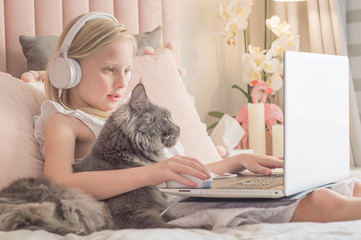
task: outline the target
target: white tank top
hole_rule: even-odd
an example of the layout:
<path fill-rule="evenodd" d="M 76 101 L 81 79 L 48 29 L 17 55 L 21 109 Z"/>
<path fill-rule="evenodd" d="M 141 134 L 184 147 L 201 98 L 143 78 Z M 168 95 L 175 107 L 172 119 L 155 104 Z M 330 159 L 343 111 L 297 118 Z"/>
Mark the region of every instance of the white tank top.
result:
<path fill-rule="evenodd" d="M 35 131 L 34 129 L 35 139 L 37 140 L 41 154 L 44 160 L 45 158 L 45 140 L 44 133 L 46 124 L 50 117 L 54 114 L 59 112 L 65 115 L 71 116 L 75 117 L 81 121 L 87 126 L 89 127 L 96 137 L 98 137 L 99 133 L 105 122 L 105 120 L 95 116 L 91 115 L 79 110 L 70 110 L 66 109 L 60 104 L 50 100 L 46 100 L 42 105 L 41 108 L 41 114 L 36 118 L 35 123 Z M 168 158 L 177 155 L 184 155 L 184 149 L 179 140 L 176 145 L 171 148 L 164 148 L 164 155 Z M 79 162 L 82 159 L 75 159 L 75 162 Z"/>

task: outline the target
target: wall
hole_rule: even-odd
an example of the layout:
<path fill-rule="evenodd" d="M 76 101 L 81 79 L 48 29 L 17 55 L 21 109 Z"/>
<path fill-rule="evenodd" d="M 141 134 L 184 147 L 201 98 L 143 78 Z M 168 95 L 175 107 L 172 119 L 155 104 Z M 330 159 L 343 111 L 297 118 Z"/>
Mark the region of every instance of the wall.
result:
<path fill-rule="evenodd" d="M 208 111 L 222 111 L 234 116 L 238 109 L 246 103 L 244 96 L 237 90 L 230 88 L 234 83 L 246 89 L 246 86 L 242 80 L 242 73 L 241 56 L 244 52 L 244 44 L 243 39 L 239 37 L 237 46 L 228 46 L 217 32 L 224 24 L 217 16 L 220 0 L 180 0 L 181 42 L 181 53 L 182 65 L 187 72 L 184 81 L 189 93 L 195 97 L 195 105 L 202 121 L 209 125 L 217 120 L 208 116 Z M 358 30 L 361 23 L 360 19 L 361 1 L 357 0 L 339 0 L 340 6 L 348 14 L 341 17 L 347 22 L 347 32 L 351 67 L 360 111 L 361 111 L 361 70 L 358 66 L 361 58 L 361 38 Z M 290 23 L 292 32 L 301 36 L 300 51 L 310 51 L 310 39 L 308 27 L 307 2 L 276 3 L 271 0 L 267 0 L 267 17 L 276 14 Z M 264 31 L 265 1 L 261 0 L 254 0 L 250 17 L 251 41 L 252 45 L 264 47 Z M 273 35 L 267 30 L 267 47 Z M 280 98 L 275 100 L 282 105 L 282 97 L 279 93 Z"/>
<path fill-rule="evenodd" d="M 217 53 L 216 49 L 217 41 L 217 34 L 215 31 L 215 15 L 217 11 L 217 6 L 220 1 L 198 0 L 179 0 L 180 8 L 180 16 L 181 22 L 180 26 L 181 46 L 181 65 L 186 71 L 184 81 L 189 93 L 195 98 L 195 104 L 202 121 L 207 123 L 207 113 L 211 110 L 219 109 L 225 99 L 219 89 L 219 78 L 217 62 Z"/>
<path fill-rule="evenodd" d="M 350 58 L 351 72 L 355 89 L 356 96 L 358 104 L 359 111 L 361 114 L 361 67 L 360 69 L 361 61 L 361 35 L 360 31 L 361 25 L 361 1 L 357 0 L 346 0 L 346 14 L 347 30 L 348 52 Z"/>
<path fill-rule="evenodd" d="M 243 85 L 240 78 L 241 74 L 240 64 L 241 54 L 244 51 L 242 47 L 242 39 L 240 39 L 240 44 L 236 46 L 227 46 L 216 30 L 221 28 L 222 21 L 216 17 L 220 0 L 180 0 L 180 14 L 181 24 L 180 28 L 181 34 L 181 57 L 182 67 L 187 71 L 184 81 L 189 93 L 195 97 L 195 104 L 202 121 L 208 124 L 213 122 L 217 119 L 207 116 L 209 111 L 221 111 L 230 114 L 236 114 L 236 112 L 246 101 L 239 91 L 230 88 L 234 84 Z"/>
<path fill-rule="evenodd" d="M 238 37 L 237 46 L 228 46 L 218 33 L 218 30 L 224 26 L 224 22 L 217 16 L 221 0 L 179 0 L 181 25 L 180 27 L 181 43 L 181 57 L 182 67 L 188 72 L 184 78 L 185 84 L 190 94 L 194 96 L 195 100 L 195 105 L 202 121 L 208 125 L 218 120 L 207 115 L 209 111 L 220 111 L 225 112 L 231 115 L 235 115 L 240 107 L 247 103 L 247 101 L 240 91 L 231 88 L 234 83 L 246 90 L 246 85 L 242 80 L 242 72 L 241 57 L 245 50 L 243 36 Z M 251 40 L 252 45 L 257 46 L 264 47 L 264 18 L 265 8 L 264 1 L 254 0 L 254 4 L 252 8 L 252 12 L 250 16 Z M 269 7 L 268 15 L 270 17 L 271 7 Z M 271 0 L 267 0 L 269 5 Z M 267 38 L 271 38 L 270 33 Z"/>

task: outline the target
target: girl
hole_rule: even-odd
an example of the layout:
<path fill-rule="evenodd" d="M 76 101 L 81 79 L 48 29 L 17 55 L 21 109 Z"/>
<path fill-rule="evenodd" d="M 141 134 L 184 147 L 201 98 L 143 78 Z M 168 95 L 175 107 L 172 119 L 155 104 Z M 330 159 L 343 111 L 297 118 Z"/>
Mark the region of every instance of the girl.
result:
<path fill-rule="evenodd" d="M 191 186 L 195 186 L 194 182 L 184 177 L 179 173 L 185 173 L 201 179 L 208 179 L 211 171 L 219 175 L 227 172 L 236 173 L 248 168 L 253 173 L 271 174 L 271 168 L 283 168 L 283 161 L 274 157 L 249 154 L 239 155 L 214 163 L 205 166 L 196 159 L 184 156 L 174 156 L 162 162 L 150 166 L 121 170 L 73 173 L 72 164 L 88 155 L 92 146 L 107 116 L 112 112 L 119 102 L 126 89 L 132 66 L 133 57 L 136 51 L 136 44 L 134 38 L 126 31 L 125 27 L 110 16 L 102 14 L 91 17 L 87 14 L 76 18 L 67 25 L 60 37 L 55 57 L 49 63 L 45 78 L 46 95 L 50 100 L 43 103 L 41 115 L 36 123 L 35 132 L 36 138 L 39 142 L 41 152 L 45 160 L 44 169 L 44 175 L 59 184 L 80 188 L 98 199 L 106 199 L 148 185 L 156 185 L 172 180 Z M 361 218 L 361 185 L 357 182 L 352 181 L 338 185 L 338 189 L 347 189 L 348 193 L 344 196 L 328 189 L 318 189 L 301 200 L 286 204 L 287 213 L 281 221 L 336 221 L 356 219 Z M 68 77 L 62 69 L 58 70 L 65 58 L 75 62 L 80 68 L 75 67 L 75 76 L 80 82 L 68 88 L 58 86 L 59 81 Z M 266 211 L 273 207 L 271 203 L 262 206 Z"/>

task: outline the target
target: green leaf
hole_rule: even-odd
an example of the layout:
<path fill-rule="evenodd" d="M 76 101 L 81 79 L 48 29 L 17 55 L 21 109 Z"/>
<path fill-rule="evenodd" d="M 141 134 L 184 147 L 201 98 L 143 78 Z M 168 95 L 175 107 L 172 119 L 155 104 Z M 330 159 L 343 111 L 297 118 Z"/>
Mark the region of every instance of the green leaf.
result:
<path fill-rule="evenodd" d="M 212 124 L 207 127 L 207 131 L 211 130 L 211 129 L 215 128 L 219 121 L 216 122 Z"/>
<path fill-rule="evenodd" d="M 225 113 L 217 111 L 212 111 L 208 113 L 208 115 L 213 117 L 221 119 L 224 115 Z M 216 122 L 212 124 L 207 127 L 207 131 L 211 130 L 211 129 L 215 128 L 219 121 Z"/>
<path fill-rule="evenodd" d="M 217 111 L 212 111 L 208 113 L 208 115 L 214 117 L 218 118 L 222 118 L 225 113 Z"/>
<path fill-rule="evenodd" d="M 250 94 L 245 91 L 237 85 L 234 85 L 231 87 L 239 90 L 244 94 L 247 99 L 249 103 L 252 103 L 252 98 Z"/>

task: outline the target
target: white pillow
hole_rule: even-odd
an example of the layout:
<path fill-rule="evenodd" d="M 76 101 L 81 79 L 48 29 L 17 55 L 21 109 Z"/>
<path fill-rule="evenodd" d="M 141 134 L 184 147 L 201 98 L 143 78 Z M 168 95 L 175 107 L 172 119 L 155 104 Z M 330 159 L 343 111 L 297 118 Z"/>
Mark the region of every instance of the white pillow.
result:
<path fill-rule="evenodd" d="M 40 105 L 45 99 L 45 94 L 19 79 L 13 77 L 6 73 L 0 72 L 0 110 L 1 108 L 0 120 L 0 189 L 15 179 L 22 177 L 37 177 L 43 175 L 43 161 L 40 154 L 37 142 L 34 137 L 33 120 L 33 116 L 40 113 Z"/>
<path fill-rule="evenodd" d="M 145 86 L 149 99 L 154 103 L 158 104 L 170 110 L 174 122 L 180 126 L 181 130 L 180 141 L 184 147 L 184 151 L 187 156 L 194 157 L 204 163 L 209 163 L 217 161 L 221 159 L 213 143 L 207 133 L 205 124 L 201 122 L 192 98 L 188 93 L 185 87 L 182 79 L 179 75 L 177 66 L 174 55 L 169 49 L 165 48 L 156 52 L 156 55 L 143 55 L 135 57 L 132 69 L 132 77 L 129 83 L 127 92 L 129 93 L 139 81 L 140 77 Z"/>

